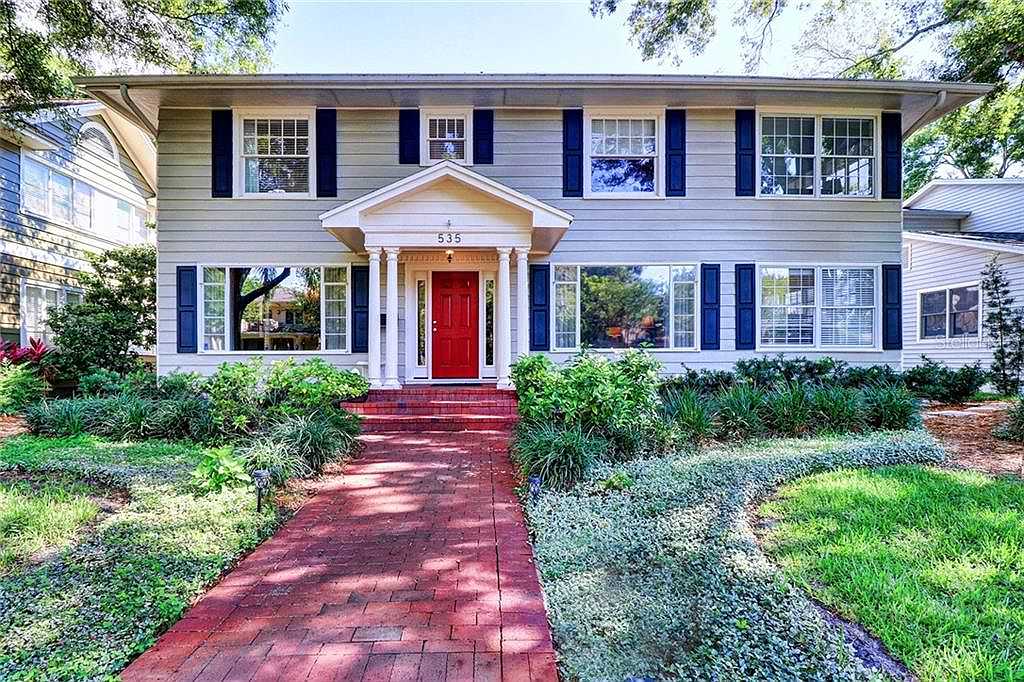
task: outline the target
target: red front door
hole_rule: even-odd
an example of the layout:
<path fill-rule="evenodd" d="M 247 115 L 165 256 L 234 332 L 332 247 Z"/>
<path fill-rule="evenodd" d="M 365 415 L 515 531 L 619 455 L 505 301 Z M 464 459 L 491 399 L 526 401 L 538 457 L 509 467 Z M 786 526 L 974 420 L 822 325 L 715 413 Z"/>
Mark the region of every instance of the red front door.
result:
<path fill-rule="evenodd" d="M 432 377 L 438 379 L 479 378 L 478 340 L 479 336 L 478 300 L 479 294 L 478 272 L 434 272 L 432 280 Z"/>

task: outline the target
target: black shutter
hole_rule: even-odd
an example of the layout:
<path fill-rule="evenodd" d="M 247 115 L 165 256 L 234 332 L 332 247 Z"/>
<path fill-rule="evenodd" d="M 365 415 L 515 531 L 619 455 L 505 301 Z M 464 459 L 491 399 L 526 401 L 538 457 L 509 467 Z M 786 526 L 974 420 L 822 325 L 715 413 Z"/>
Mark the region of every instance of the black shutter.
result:
<path fill-rule="evenodd" d="M 583 197 L 583 111 L 579 109 L 563 110 L 563 197 Z"/>
<path fill-rule="evenodd" d="M 232 171 L 233 155 L 233 114 L 231 110 L 212 110 L 211 115 L 211 162 L 212 198 L 223 198 L 232 197 L 233 191 L 233 175 Z"/>
<path fill-rule="evenodd" d="M 701 350 L 719 350 L 720 346 L 720 264 L 702 264 L 701 269 Z"/>
<path fill-rule="evenodd" d="M 736 264 L 735 273 L 736 342 L 735 346 L 737 350 L 753 350 L 755 346 L 755 269 L 754 264 Z"/>
<path fill-rule="evenodd" d="M 683 197 L 686 193 L 686 114 L 685 110 L 666 110 L 666 196 Z"/>
<path fill-rule="evenodd" d="M 352 310 L 352 352 L 359 353 L 368 352 L 369 312 L 369 266 L 358 266 L 352 266 L 352 281 L 351 306 Z"/>
<path fill-rule="evenodd" d="M 473 164 L 493 164 L 494 110 L 473 110 Z"/>
<path fill-rule="evenodd" d="M 316 109 L 316 197 L 337 197 L 337 113 L 335 109 Z"/>
<path fill-rule="evenodd" d="M 883 340 L 882 346 L 884 350 L 899 350 L 903 349 L 902 338 L 902 302 L 901 265 L 895 264 L 882 265 L 882 278 L 883 328 L 882 332 Z"/>
<path fill-rule="evenodd" d="M 419 132 L 420 122 L 420 115 L 417 109 L 399 110 L 399 164 L 420 164 L 420 136 Z"/>
<path fill-rule="evenodd" d="M 550 265 L 546 264 L 529 265 L 530 330 L 530 351 L 546 351 L 550 349 L 549 331 L 550 325 Z"/>
<path fill-rule="evenodd" d="M 197 266 L 178 266 L 176 272 L 177 323 L 176 344 L 178 353 L 197 353 L 198 349 L 197 342 L 197 298 L 198 294 L 197 281 Z"/>
<path fill-rule="evenodd" d="M 891 199 L 902 199 L 902 122 L 900 113 L 890 112 L 883 112 L 881 116 L 882 158 L 882 198 Z"/>
<path fill-rule="evenodd" d="M 735 110 L 735 196 L 755 196 L 755 129 L 755 110 Z"/>

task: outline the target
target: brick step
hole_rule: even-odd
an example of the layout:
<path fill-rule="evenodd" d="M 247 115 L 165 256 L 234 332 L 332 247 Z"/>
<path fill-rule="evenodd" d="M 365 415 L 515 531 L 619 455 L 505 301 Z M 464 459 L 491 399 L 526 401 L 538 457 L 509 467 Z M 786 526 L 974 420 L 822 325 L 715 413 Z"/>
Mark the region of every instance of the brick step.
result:
<path fill-rule="evenodd" d="M 413 386 L 395 390 L 371 389 L 368 396 L 368 401 L 420 398 L 424 397 L 435 399 L 464 400 L 483 398 L 515 400 L 515 392 L 506 390 L 499 390 L 492 386 L 453 386 L 449 387 L 439 386 L 427 386 L 417 387 Z"/>
<path fill-rule="evenodd" d="M 518 419 L 513 416 L 479 415 L 447 415 L 364 415 L 362 421 L 362 430 L 363 434 L 415 432 L 420 433 L 433 431 L 450 432 L 477 431 L 500 431 L 509 432 Z"/>
<path fill-rule="evenodd" d="M 348 406 L 349 411 L 361 415 L 481 415 L 512 416 L 516 415 L 516 404 L 482 400 L 478 401 L 392 401 L 370 402 Z"/>

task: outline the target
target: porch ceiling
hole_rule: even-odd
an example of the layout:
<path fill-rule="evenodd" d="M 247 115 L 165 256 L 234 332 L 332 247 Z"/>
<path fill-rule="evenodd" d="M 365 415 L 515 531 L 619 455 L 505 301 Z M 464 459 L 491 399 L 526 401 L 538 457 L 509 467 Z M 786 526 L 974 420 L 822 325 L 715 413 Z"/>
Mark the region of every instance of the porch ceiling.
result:
<path fill-rule="evenodd" d="M 425 249 L 473 249 L 503 247 L 528 247 L 535 253 L 550 253 L 565 233 L 573 219 L 570 214 L 451 161 L 443 161 L 320 215 L 322 226 L 353 251 L 361 252 L 368 248 L 391 247 Z"/>

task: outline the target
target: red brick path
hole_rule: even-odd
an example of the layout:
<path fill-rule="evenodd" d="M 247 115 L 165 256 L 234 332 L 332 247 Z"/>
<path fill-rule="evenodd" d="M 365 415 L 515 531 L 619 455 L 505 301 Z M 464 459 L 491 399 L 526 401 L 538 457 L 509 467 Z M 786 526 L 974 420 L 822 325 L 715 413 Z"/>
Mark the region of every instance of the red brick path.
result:
<path fill-rule="evenodd" d="M 364 436 L 365 450 L 338 481 L 322 491 L 274 536 L 247 557 L 123 674 L 124 680 L 553 680 L 557 680 L 554 655 L 544 605 L 521 512 L 513 493 L 513 479 L 507 453 L 508 431 L 447 433 L 389 433 Z"/>

